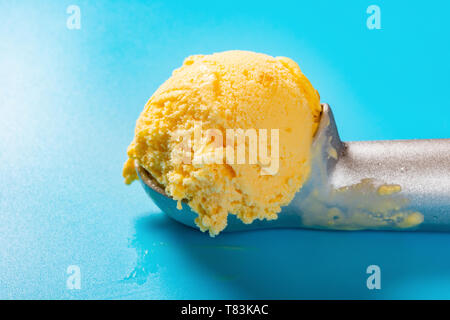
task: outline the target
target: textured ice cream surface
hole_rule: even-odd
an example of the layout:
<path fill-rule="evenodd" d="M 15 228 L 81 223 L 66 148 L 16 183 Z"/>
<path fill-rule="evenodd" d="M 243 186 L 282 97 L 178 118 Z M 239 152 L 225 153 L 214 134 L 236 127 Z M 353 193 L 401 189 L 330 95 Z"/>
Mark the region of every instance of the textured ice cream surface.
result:
<path fill-rule="evenodd" d="M 124 166 L 123 173 L 126 183 L 130 183 L 137 178 L 134 166 L 136 161 L 144 168 L 164 187 L 167 194 L 177 201 L 185 200 L 198 215 L 196 223 L 202 231 L 209 231 L 210 235 L 215 236 L 226 227 L 228 214 L 234 214 L 245 223 L 250 223 L 256 219 L 276 219 L 281 207 L 289 203 L 308 178 L 310 170 L 310 146 L 320 118 L 321 109 L 319 95 L 294 61 L 283 57 L 276 58 L 263 54 L 244 51 L 229 51 L 210 55 L 196 55 L 187 58 L 179 69 L 175 70 L 170 78 L 158 88 L 147 103 L 136 124 L 135 136 L 128 149 L 128 159 Z M 238 138 L 231 140 L 226 131 L 231 129 L 253 130 L 260 140 L 265 129 L 267 136 L 266 143 L 267 155 L 277 155 L 269 164 L 261 153 L 263 146 L 258 144 L 256 162 L 250 161 L 251 140 L 249 136 L 245 140 L 245 164 L 225 157 L 231 147 L 237 159 Z M 222 133 L 223 141 L 207 135 L 198 135 L 199 130 L 204 133 L 210 131 Z M 217 155 L 224 158 L 222 162 L 195 161 L 197 159 L 210 159 Z M 182 139 L 188 135 L 194 142 L 188 144 Z M 272 136 L 272 132 L 278 133 L 278 137 Z"/>

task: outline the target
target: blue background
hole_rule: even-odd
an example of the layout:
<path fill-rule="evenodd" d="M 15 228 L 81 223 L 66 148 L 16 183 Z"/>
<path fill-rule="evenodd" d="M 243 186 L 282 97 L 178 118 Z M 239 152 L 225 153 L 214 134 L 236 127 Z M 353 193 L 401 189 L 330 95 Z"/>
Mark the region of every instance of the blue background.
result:
<path fill-rule="evenodd" d="M 0 5 L 0 298 L 148 298 L 152 299 L 243 298 L 354 298 L 358 299 L 425 298 L 450 298 L 450 234 L 367 232 L 332 232 L 301 230 L 272 230 L 220 235 L 214 239 L 171 221 L 148 199 L 138 183 L 128 187 L 122 183 L 121 171 L 136 119 L 150 95 L 188 55 L 235 49 L 243 49 L 294 58 L 319 91 L 323 100 L 332 106 L 343 140 L 450 138 L 450 112 L 448 95 L 450 83 L 448 1 L 280 1 L 188 1 L 158 2 L 130 1 L 1 1 Z M 380 265 L 382 271 L 381 290 L 368 290 L 366 286 L 366 267 L 372 264 Z M 67 8 L 71 3 L 81 7 L 81 30 L 66 29 Z M 68 290 L 66 269 L 70 265 L 79 265 L 82 278 L 82 290 Z M 382 30 L 368 30 L 366 8 L 372 4 L 380 5 Z"/>

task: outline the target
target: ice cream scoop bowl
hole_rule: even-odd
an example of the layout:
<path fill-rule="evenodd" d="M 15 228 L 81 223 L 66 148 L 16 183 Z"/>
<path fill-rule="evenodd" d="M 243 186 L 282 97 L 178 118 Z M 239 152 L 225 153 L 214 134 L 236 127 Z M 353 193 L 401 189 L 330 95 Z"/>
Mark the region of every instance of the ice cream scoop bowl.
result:
<path fill-rule="evenodd" d="M 311 172 L 307 181 L 296 195 L 289 205 L 283 207 L 276 220 L 256 220 L 249 224 L 245 224 L 233 215 L 229 215 L 225 232 L 272 228 L 307 228 L 341 230 L 395 230 L 450 231 L 450 139 L 376 141 L 356 142 L 341 142 L 331 109 L 327 104 L 323 104 L 320 122 L 311 147 Z M 182 210 L 177 209 L 177 202 L 169 197 L 147 171 L 136 163 L 136 169 L 141 182 L 146 192 L 160 209 L 175 220 L 191 227 L 198 228 L 194 221 L 197 216 L 185 202 L 182 206 Z"/>

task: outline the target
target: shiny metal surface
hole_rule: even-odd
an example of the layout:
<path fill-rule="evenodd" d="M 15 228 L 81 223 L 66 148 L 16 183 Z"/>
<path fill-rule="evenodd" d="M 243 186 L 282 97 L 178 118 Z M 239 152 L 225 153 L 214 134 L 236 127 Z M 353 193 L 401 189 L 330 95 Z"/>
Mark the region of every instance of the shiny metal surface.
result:
<path fill-rule="evenodd" d="M 400 185 L 402 189 L 401 193 L 410 201 L 408 208 L 420 212 L 424 215 L 424 221 L 418 228 L 422 230 L 433 231 L 450 231 L 450 139 L 437 139 L 433 140 L 378 141 L 345 143 L 345 148 L 334 170 L 330 176 L 330 183 L 337 187 L 354 184 L 366 177 L 372 177 L 385 182 Z"/>
<path fill-rule="evenodd" d="M 383 141 L 349 142 L 341 142 L 331 109 L 328 105 L 324 104 L 320 125 L 312 146 L 313 153 L 311 175 L 307 182 L 288 206 L 284 207 L 277 220 L 273 221 L 255 221 L 251 224 L 245 225 L 234 216 L 229 216 L 228 225 L 225 231 L 236 231 L 269 228 L 283 228 L 312 227 L 304 223 L 305 208 L 304 204 L 313 190 L 337 189 L 354 185 L 365 179 L 371 179 L 387 184 L 401 185 L 401 195 L 409 200 L 404 210 L 417 211 L 423 215 L 424 221 L 414 230 L 429 231 L 450 231 L 450 139 L 423 140 Z M 163 190 L 142 167 L 137 166 L 137 171 L 143 186 L 146 192 L 160 209 L 174 219 L 189 226 L 196 228 L 194 221 L 196 214 L 183 202 L 183 210 L 176 209 L 176 202 L 167 196 Z M 330 208 L 334 205 L 331 200 L 325 204 Z M 335 156 L 330 156 L 330 149 L 335 151 Z M 379 228 L 384 229 L 398 230 L 395 228 Z M 362 227 L 361 229 L 379 229 Z"/>

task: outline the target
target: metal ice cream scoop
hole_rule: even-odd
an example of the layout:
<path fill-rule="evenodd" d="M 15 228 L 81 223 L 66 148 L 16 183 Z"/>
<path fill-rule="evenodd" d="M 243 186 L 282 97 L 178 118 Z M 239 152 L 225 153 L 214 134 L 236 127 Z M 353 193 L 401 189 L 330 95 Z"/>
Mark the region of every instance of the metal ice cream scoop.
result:
<path fill-rule="evenodd" d="M 266 221 L 255 220 L 252 224 L 244 224 L 233 215 L 229 215 L 228 225 L 224 231 L 234 231 L 270 228 L 309 228 L 347 230 L 409 230 L 432 231 L 450 231 L 450 139 L 381 141 L 342 142 L 339 137 L 331 108 L 324 103 L 319 127 L 312 144 L 311 173 L 307 181 L 288 206 L 283 207 L 276 220 Z M 137 166 L 137 171 L 145 191 L 160 209 L 174 219 L 186 225 L 197 228 L 194 222 L 197 215 L 184 202 L 182 211 L 177 209 L 177 202 L 172 200 L 144 168 Z"/>

